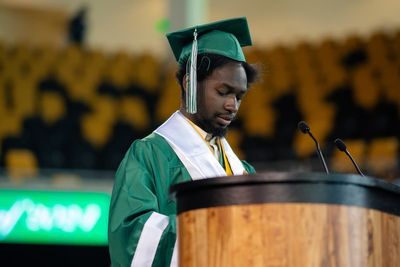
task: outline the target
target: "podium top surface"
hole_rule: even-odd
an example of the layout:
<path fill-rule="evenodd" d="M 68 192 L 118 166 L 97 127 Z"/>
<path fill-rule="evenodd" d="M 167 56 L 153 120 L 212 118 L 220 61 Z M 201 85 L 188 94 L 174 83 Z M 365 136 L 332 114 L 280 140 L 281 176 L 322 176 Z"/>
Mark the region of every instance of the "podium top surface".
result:
<path fill-rule="evenodd" d="M 400 187 L 382 180 L 369 177 L 362 177 L 358 175 L 311 173 L 267 172 L 249 175 L 212 178 L 186 182 L 174 185 L 170 189 L 171 194 L 177 201 L 177 214 L 194 209 L 223 206 L 246 204 L 271 203 L 318 203 L 344 205 L 355 206 L 373 209 L 400 216 Z"/>

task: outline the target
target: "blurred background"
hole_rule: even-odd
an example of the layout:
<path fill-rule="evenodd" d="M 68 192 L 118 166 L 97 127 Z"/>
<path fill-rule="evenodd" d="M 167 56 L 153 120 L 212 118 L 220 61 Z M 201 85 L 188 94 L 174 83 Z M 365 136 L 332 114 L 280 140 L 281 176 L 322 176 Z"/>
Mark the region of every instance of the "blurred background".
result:
<path fill-rule="evenodd" d="M 85 0 L 0 0 L 0 247 L 9 266 L 18 266 L 29 262 L 39 262 L 43 266 L 109 266 L 106 231 L 109 199 L 115 170 L 132 141 L 148 134 L 179 107 L 180 90 L 175 80 L 176 65 L 165 37 L 166 32 L 197 24 L 239 16 L 246 16 L 252 33 L 254 47 L 244 48 L 248 62 L 260 64 L 262 79 L 251 88 L 227 137 L 237 154 L 251 163 L 260 171 L 323 171 L 312 140 L 297 130 L 297 123 L 305 119 L 319 141 L 331 171 L 338 173 L 355 173 L 355 169 L 344 153 L 338 151 L 332 141 L 341 137 L 365 174 L 394 183 L 399 183 L 400 86 L 400 2 L 393 0 L 356 0 L 352 1 L 302 0 L 255 0 L 251 1 L 229 0 Z"/>

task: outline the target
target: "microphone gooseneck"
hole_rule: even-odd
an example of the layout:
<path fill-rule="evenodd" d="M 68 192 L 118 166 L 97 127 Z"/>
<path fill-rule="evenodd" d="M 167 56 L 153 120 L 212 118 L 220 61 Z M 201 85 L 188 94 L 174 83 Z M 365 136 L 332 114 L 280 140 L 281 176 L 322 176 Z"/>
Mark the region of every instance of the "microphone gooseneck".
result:
<path fill-rule="evenodd" d="M 305 134 L 308 134 L 313 140 L 316 146 L 317 152 L 323 166 L 326 173 L 329 174 L 329 171 L 324 158 L 318 142 L 311 132 L 310 128 L 305 121 L 301 121 L 298 123 L 298 127 L 301 132 Z"/>
<path fill-rule="evenodd" d="M 359 167 L 347 149 L 346 145 L 345 144 L 341 139 L 337 138 L 334 142 L 336 146 L 340 151 L 345 153 L 350 159 L 355 168 L 360 176 L 364 176 L 364 175 L 361 171 Z"/>

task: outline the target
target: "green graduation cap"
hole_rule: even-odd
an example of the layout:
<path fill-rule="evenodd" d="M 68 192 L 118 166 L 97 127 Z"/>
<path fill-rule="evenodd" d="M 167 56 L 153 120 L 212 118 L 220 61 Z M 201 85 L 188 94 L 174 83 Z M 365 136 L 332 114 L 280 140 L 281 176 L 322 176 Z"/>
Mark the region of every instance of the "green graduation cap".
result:
<path fill-rule="evenodd" d="M 190 58 L 187 65 L 188 85 L 188 92 L 186 95 L 186 108 L 188 112 L 194 114 L 197 110 L 196 101 L 197 79 L 196 69 L 197 63 L 197 55 L 203 53 L 208 53 L 221 55 L 237 61 L 246 61 L 241 47 L 248 46 L 252 44 L 251 38 L 246 17 L 239 17 L 215 22 L 207 24 L 196 26 L 167 34 L 167 38 L 176 59 L 180 65 Z"/>
<path fill-rule="evenodd" d="M 177 61 L 181 64 L 190 56 L 191 52 L 195 29 L 197 32 L 197 41 L 198 53 L 212 53 L 222 55 L 235 60 L 242 61 L 246 61 L 241 48 L 242 47 L 252 45 L 251 37 L 248 26 L 246 17 L 239 17 L 241 18 L 236 18 L 224 20 L 202 25 L 196 26 L 167 34 L 167 38 Z"/>

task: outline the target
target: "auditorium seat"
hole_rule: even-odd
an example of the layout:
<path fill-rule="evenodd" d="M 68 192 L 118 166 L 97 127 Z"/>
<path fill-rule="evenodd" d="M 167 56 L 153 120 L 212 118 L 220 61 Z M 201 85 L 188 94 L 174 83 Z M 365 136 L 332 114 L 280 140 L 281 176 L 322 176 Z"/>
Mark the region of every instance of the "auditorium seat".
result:
<path fill-rule="evenodd" d="M 99 116 L 100 118 L 111 125 L 117 120 L 117 114 L 118 104 L 116 99 L 112 96 L 107 95 L 103 94 L 104 95 L 100 95 L 94 96 L 92 100 L 91 98 L 91 103 L 92 112 Z"/>
<path fill-rule="evenodd" d="M 105 119 L 101 117 L 97 114 L 87 114 L 82 117 L 81 122 L 81 134 L 84 140 L 88 141 L 96 150 L 100 151 L 107 142 L 111 136 L 112 132 L 112 125 L 110 121 L 106 121 Z"/>
<path fill-rule="evenodd" d="M 296 93 L 297 101 L 299 108 L 303 115 L 307 115 L 311 113 L 315 113 L 315 111 L 319 107 L 324 104 L 324 98 L 326 95 L 326 91 L 324 88 L 323 84 L 318 83 L 318 82 L 315 78 L 311 78 L 307 81 L 303 81 L 297 88 Z"/>
<path fill-rule="evenodd" d="M 386 66 L 392 61 L 393 55 L 390 47 L 389 46 L 389 41 L 387 36 L 382 32 L 376 32 L 370 36 L 366 42 L 366 50 L 368 54 L 368 62 L 372 67 L 386 69 Z"/>
<path fill-rule="evenodd" d="M 320 69 L 320 73 L 325 83 L 325 88 L 330 92 L 331 92 L 345 83 L 346 77 L 346 73 L 340 64 L 340 55 L 339 44 L 332 39 L 323 39 L 317 46 L 315 54 L 317 63 Z"/>
<path fill-rule="evenodd" d="M 293 69 L 295 73 L 295 77 L 298 83 L 303 84 L 308 84 L 311 80 L 315 80 L 315 76 L 319 76 L 319 70 L 314 52 L 313 46 L 311 44 L 304 42 L 299 42 L 294 48 L 291 55 L 293 64 Z"/>
<path fill-rule="evenodd" d="M 354 71 L 353 82 L 352 81 L 353 89 L 353 95 L 355 103 L 364 108 L 368 110 L 372 109 L 377 105 L 380 98 L 380 91 L 376 79 L 373 77 L 371 68 L 366 66 L 358 69 Z"/>
<path fill-rule="evenodd" d="M 294 134 L 293 143 L 293 149 L 295 152 L 297 157 L 301 159 L 309 158 L 310 157 L 314 154 L 315 154 L 315 145 L 313 141 L 302 133 L 298 131 Z"/>
<path fill-rule="evenodd" d="M 75 101 L 81 101 L 85 103 L 89 103 L 91 102 L 93 98 L 95 98 L 97 94 L 96 89 L 97 91 L 97 84 L 95 78 L 87 75 L 83 75 L 82 77 L 78 77 L 69 79 L 66 83 L 66 87 L 69 98 Z"/>
<path fill-rule="evenodd" d="M 367 165 L 369 170 L 374 173 L 378 175 L 382 175 L 389 171 L 393 170 L 399 166 L 399 141 L 397 137 L 387 137 L 385 138 L 376 138 L 372 140 L 368 148 L 367 155 Z"/>
<path fill-rule="evenodd" d="M 120 113 L 119 116 L 121 120 L 130 124 L 134 127 L 142 131 L 146 130 L 151 126 L 151 122 L 148 109 L 146 104 L 142 98 L 133 96 L 126 96 L 121 98 L 119 104 L 119 109 Z"/>
<path fill-rule="evenodd" d="M 83 58 L 83 56 L 85 52 L 79 45 L 76 45 L 72 44 L 74 45 L 69 45 L 64 48 L 59 55 L 60 57 L 58 60 L 59 63 L 65 66 L 76 66 L 80 64 Z"/>
<path fill-rule="evenodd" d="M 15 112 L 8 110 L 7 110 L 0 114 L 0 122 L 1 120 L 0 127 L 0 143 L 5 137 L 12 136 L 17 136 L 21 134 L 22 128 L 22 119 L 20 115 Z"/>
<path fill-rule="evenodd" d="M 262 78 L 266 83 L 271 85 L 267 87 L 274 93 L 275 97 L 278 97 L 282 95 L 287 93 L 292 87 L 294 83 L 294 74 L 291 61 L 290 60 L 289 52 L 287 48 L 283 46 L 277 46 L 273 48 L 266 51 L 264 61 L 264 69 L 262 70 L 264 75 Z"/>
<path fill-rule="evenodd" d="M 347 140 L 343 140 L 348 150 L 354 159 L 361 169 L 364 169 L 365 162 L 367 150 L 367 144 L 364 140 L 360 139 L 349 139 Z M 344 152 L 342 152 L 335 148 L 334 152 L 333 152 L 330 160 L 330 164 L 332 171 L 338 172 L 349 173 L 356 173 L 354 166 L 351 161 Z"/>
<path fill-rule="evenodd" d="M 365 46 L 363 41 L 360 36 L 354 34 L 348 36 L 340 47 L 340 59 L 341 63 L 346 70 L 350 71 L 367 62 L 368 58 L 367 54 L 365 50 Z"/>
<path fill-rule="evenodd" d="M 314 132 L 318 134 L 320 142 L 325 142 L 329 136 L 333 129 L 334 125 L 335 113 L 335 109 L 332 105 L 326 104 L 319 104 L 314 106 L 314 112 L 310 111 L 309 113 L 304 113 L 304 118 L 312 127 Z"/>
<path fill-rule="evenodd" d="M 308 118 L 307 123 L 312 126 L 312 132 L 313 134 L 320 144 L 323 149 L 328 141 L 328 137 L 331 131 L 333 125 L 331 119 L 330 121 L 328 116 L 326 119 L 314 117 L 315 118 Z M 301 132 L 300 131 L 296 131 L 293 142 L 293 149 L 298 157 L 303 158 L 307 158 L 312 156 L 315 152 L 315 144 L 312 139 L 311 139 Z"/>
<path fill-rule="evenodd" d="M 244 115 L 240 115 L 240 118 L 242 118 L 243 129 L 246 134 L 253 137 L 257 137 L 270 138 L 274 136 L 275 132 L 275 111 L 269 106 L 265 105 L 263 106 L 255 105 L 253 109 L 248 109 Z"/>
<path fill-rule="evenodd" d="M 156 110 L 155 111 L 155 123 L 161 123 L 166 119 L 175 111 L 179 109 L 180 105 L 181 89 L 177 82 L 175 78 L 174 71 L 169 70 L 168 74 L 169 74 L 161 87 L 157 103 L 155 106 Z"/>
<path fill-rule="evenodd" d="M 87 50 L 84 56 L 81 68 L 84 74 L 83 77 L 80 77 L 82 80 L 94 87 L 93 89 L 95 93 L 105 76 L 106 68 L 108 65 L 108 58 L 106 54 L 100 50 L 94 49 L 90 49 L 92 50 Z"/>
<path fill-rule="evenodd" d="M 13 110 L 17 113 L 23 118 L 33 115 L 36 111 L 37 87 L 34 80 L 29 77 L 16 78 L 10 82 L 10 88 L 11 86 L 10 94 L 12 98 L 13 105 Z"/>
<path fill-rule="evenodd" d="M 234 128 L 230 128 L 228 132 L 227 133 L 226 138 L 230 145 L 232 149 L 239 158 L 244 158 L 245 155 L 244 154 L 242 150 L 241 145 L 243 137 L 242 131 L 240 129 Z"/>
<path fill-rule="evenodd" d="M 122 90 L 127 88 L 131 81 L 132 77 L 131 78 L 132 68 L 132 61 L 130 56 L 125 51 L 121 51 L 114 54 L 108 61 L 107 65 L 105 69 L 105 78 L 109 80 L 113 84 Z"/>
<path fill-rule="evenodd" d="M 381 73 L 382 95 L 385 100 L 392 103 L 400 105 L 400 92 L 399 88 L 400 82 L 400 64 L 396 63 L 390 63 L 385 70 L 381 72 Z M 400 52 L 399 55 L 400 57 Z"/>
<path fill-rule="evenodd" d="M 256 82 L 247 92 L 241 103 L 240 109 L 239 116 L 243 115 L 254 116 L 254 115 L 258 108 L 262 109 L 267 106 L 270 106 L 271 102 L 277 97 L 274 92 L 270 91 L 272 90 L 265 86 L 268 86 L 261 82 Z"/>
<path fill-rule="evenodd" d="M 136 66 L 135 71 L 135 76 L 134 74 L 135 79 L 133 82 L 146 89 L 149 93 L 154 94 L 158 93 L 159 86 L 160 80 L 161 69 L 158 61 L 155 56 L 147 53 L 143 53 L 136 58 L 135 62 Z"/>
<path fill-rule="evenodd" d="M 322 39 L 316 46 L 315 53 L 316 59 L 319 63 L 319 65 L 330 64 L 336 64 L 339 57 L 338 43 L 331 37 L 329 37 Z"/>
<path fill-rule="evenodd" d="M 36 158 L 33 152 L 27 149 L 11 149 L 6 152 L 5 158 L 5 166 L 7 173 L 11 178 L 12 181 L 19 182 L 22 178 L 33 177 L 38 174 L 38 163 Z"/>
<path fill-rule="evenodd" d="M 45 123 L 50 125 L 58 121 L 65 116 L 67 111 L 66 106 L 65 100 L 62 95 L 58 92 L 54 91 L 41 91 L 39 98 L 39 113 L 41 117 L 45 122 Z"/>

